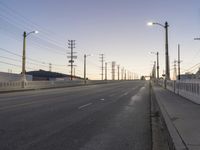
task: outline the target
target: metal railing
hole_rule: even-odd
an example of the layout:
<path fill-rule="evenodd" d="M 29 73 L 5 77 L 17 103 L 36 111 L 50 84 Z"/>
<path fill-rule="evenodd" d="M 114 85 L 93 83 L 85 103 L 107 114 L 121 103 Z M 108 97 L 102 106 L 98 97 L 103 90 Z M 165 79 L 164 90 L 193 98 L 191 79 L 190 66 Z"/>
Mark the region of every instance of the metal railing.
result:
<path fill-rule="evenodd" d="M 166 83 L 166 89 L 170 90 L 171 91 L 188 99 L 196 103 L 200 104 L 200 80 L 189 80 L 181 81 L 177 80 L 177 81 L 168 80 Z M 159 79 L 158 84 L 163 87 L 165 86 L 164 84 L 164 80 L 160 80 Z"/>

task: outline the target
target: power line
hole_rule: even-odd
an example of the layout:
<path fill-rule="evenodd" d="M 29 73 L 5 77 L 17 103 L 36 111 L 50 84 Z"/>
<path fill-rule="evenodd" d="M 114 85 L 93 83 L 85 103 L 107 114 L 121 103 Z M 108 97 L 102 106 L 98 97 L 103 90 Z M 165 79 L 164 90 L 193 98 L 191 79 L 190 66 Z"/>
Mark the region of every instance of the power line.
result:
<path fill-rule="evenodd" d="M 4 6 L 1 8 L 4 8 L 4 13 L 6 9 L 7 12 L 5 14 L 6 16 L 9 12 L 9 17 L 12 16 L 12 19 L 17 18 L 18 18 L 17 21 L 21 20 L 20 21 L 20 23 L 24 22 L 25 23 L 27 27 L 36 28 L 40 28 L 42 29 L 42 33 L 44 33 L 44 36 L 45 34 L 48 39 L 50 34 L 51 36 L 51 34 L 55 36 L 53 37 L 55 37 L 56 33 L 46 29 L 46 27 L 44 27 L 34 22 L 28 18 L 24 16 L 15 10 L 9 7 L 5 4 L 2 2 L 0 2 L 0 5 Z M 57 41 L 54 42 L 58 43 L 60 40 L 61 42 L 64 38 L 63 37 L 61 38 Z M 55 38 L 50 40 L 54 41 Z M 63 42 L 64 44 L 64 41 Z"/>
<path fill-rule="evenodd" d="M 58 55 L 58 54 L 60 55 L 64 55 L 65 48 L 64 50 L 64 48 L 51 43 L 41 38 L 40 38 L 33 36 L 35 38 L 31 38 L 33 39 L 29 42 L 32 43 L 33 43 L 32 46 L 37 48 L 41 48 L 43 50 L 47 50 L 45 51 L 51 52 Z M 19 28 L 11 23 L 10 23 L 6 21 L 6 22 L 12 26 L 14 26 L 10 29 L 6 29 L 8 30 L 3 29 L 6 31 L 12 35 L 13 35 L 12 38 L 16 40 L 21 42 L 21 39 L 20 41 L 17 37 L 16 39 L 16 33 L 17 35 L 20 34 L 23 30 L 20 28 Z M 19 32 L 15 32 L 14 33 L 13 28 L 17 28 L 16 29 L 21 31 Z M 9 28 L 6 25 L 4 26 L 7 28 Z M 62 52 L 64 53 L 61 53 Z"/>
<path fill-rule="evenodd" d="M 3 48 L 0 48 L 0 51 L 3 51 L 16 56 L 21 58 L 23 56 L 21 55 L 20 55 L 16 53 L 15 53 Z M 49 63 L 42 61 L 41 61 L 27 57 L 29 61 L 36 62 L 43 65 L 45 64 L 49 64 Z M 61 67 L 62 65 L 64 67 L 66 65 L 56 64 L 52 63 L 52 65 L 59 66 Z M 7 57 L 7 58 L 12 59 L 12 58 Z M 4 56 L 3 56 L 1 57 L 6 57 Z M 33 63 L 32 62 L 32 64 L 33 64 Z"/>
<path fill-rule="evenodd" d="M 195 70 L 198 66 L 199 68 L 200 63 L 198 63 L 196 64 L 191 67 L 185 70 L 188 71 L 193 70 L 195 67 Z"/>
<path fill-rule="evenodd" d="M 51 49 L 52 49 L 53 46 L 58 52 L 59 50 L 63 52 L 65 51 L 65 48 L 61 46 L 59 46 L 63 44 L 58 45 L 57 42 L 58 44 L 58 42 L 49 38 L 49 36 L 48 36 L 44 38 L 43 38 L 35 37 L 35 39 L 33 38 L 31 42 L 34 41 L 36 42 L 33 42 L 41 45 L 47 45 L 44 47 Z M 15 27 L 18 31 L 17 33 L 16 31 L 14 35 L 19 34 L 19 32 L 21 33 L 24 29 L 29 30 L 33 30 L 31 29 L 26 28 L 26 25 L 25 27 L 24 25 L 22 30 L 22 25 L 15 22 L 14 24 L 13 21 L 11 22 L 8 17 L 0 15 L 1 18 L 8 24 L 12 26 L 13 27 L 7 30 L 8 32 L 12 32 Z M 9 28 L 9 26 L 4 26 L 4 28 L 7 27 L 5 28 Z M 43 35 L 44 34 L 40 34 L 40 37 Z M 49 39 L 51 40 L 46 40 Z"/>
<path fill-rule="evenodd" d="M 14 64 L 1 61 L 0 62 L 1 63 L 5 64 L 10 65 L 21 68 L 21 66 L 19 65 Z"/>
<path fill-rule="evenodd" d="M 15 61 L 20 62 L 22 61 L 15 59 L 3 56 L 0 56 L 2 58 Z"/>
<path fill-rule="evenodd" d="M 9 65 L 21 68 L 21 66 L 19 65 L 14 64 L 5 62 L 4 61 L 0 61 L 0 63 Z M 26 67 L 29 69 L 30 69 L 34 70 L 35 68 Z"/>
<path fill-rule="evenodd" d="M 19 57 L 22 57 L 22 55 L 17 54 L 3 48 L 0 48 L 0 50 L 8 53 Z"/>

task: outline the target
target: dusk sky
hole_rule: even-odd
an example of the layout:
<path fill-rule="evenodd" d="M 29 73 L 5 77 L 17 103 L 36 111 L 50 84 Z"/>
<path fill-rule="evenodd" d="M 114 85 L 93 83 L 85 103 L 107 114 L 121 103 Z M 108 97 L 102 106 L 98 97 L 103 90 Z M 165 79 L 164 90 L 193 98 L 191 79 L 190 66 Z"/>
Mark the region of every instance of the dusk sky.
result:
<path fill-rule="evenodd" d="M 177 48 L 178 42 L 181 46 L 181 72 L 184 73 L 188 71 L 196 72 L 199 65 L 192 67 L 200 62 L 200 42 L 193 39 L 200 36 L 200 0 L 75 0 L 71 1 L 67 0 L 0 0 L 0 71 L 7 72 L 11 69 L 13 73 L 21 73 L 21 65 L 22 45 L 23 39 L 22 35 L 24 31 L 31 32 L 29 31 L 38 30 L 39 34 L 32 34 L 27 37 L 27 71 L 40 69 L 49 70 L 48 63 L 52 63 L 52 71 L 66 73 L 70 74 L 70 67 L 68 67 L 68 61 L 66 53 L 70 51 L 67 44 L 68 40 L 76 40 L 76 50 L 78 57 L 75 63 L 77 65 L 76 70 L 77 75 L 83 76 L 83 54 L 94 54 L 87 58 L 87 76 L 91 79 L 100 79 L 101 67 L 99 56 L 101 53 L 105 54 L 105 61 L 108 62 L 114 61 L 122 67 L 131 72 L 141 75 L 149 75 L 156 57 L 150 54 L 151 51 L 160 52 L 160 75 L 165 67 L 164 29 L 159 26 L 148 27 L 146 22 L 153 21 L 163 24 L 166 20 L 169 24 L 169 51 L 171 75 L 173 75 L 173 62 L 177 57 Z M 110 75 L 111 70 L 109 70 L 109 79 Z M 111 63 L 108 68 L 111 69 Z M 12 53 L 5 52 L 7 50 Z"/>

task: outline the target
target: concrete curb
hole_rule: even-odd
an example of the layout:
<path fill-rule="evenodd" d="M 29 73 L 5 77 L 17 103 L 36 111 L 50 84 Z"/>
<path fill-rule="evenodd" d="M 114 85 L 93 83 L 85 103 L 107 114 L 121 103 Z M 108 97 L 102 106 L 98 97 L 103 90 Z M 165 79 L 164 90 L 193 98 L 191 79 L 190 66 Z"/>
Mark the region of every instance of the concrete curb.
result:
<path fill-rule="evenodd" d="M 152 94 L 154 95 L 153 97 L 155 98 L 155 102 L 157 103 L 161 117 L 163 123 L 166 128 L 168 133 L 168 138 L 167 136 L 169 146 L 170 148 L 170 150 L 188 150 L 187 146 L 186 145 L 180 135 L 177 129 L 174 125 L 170 118 L 169 114 L 168 113 L 162 103 L 156 95 L 154 91 L 154 89 L 152 86 Z"/>

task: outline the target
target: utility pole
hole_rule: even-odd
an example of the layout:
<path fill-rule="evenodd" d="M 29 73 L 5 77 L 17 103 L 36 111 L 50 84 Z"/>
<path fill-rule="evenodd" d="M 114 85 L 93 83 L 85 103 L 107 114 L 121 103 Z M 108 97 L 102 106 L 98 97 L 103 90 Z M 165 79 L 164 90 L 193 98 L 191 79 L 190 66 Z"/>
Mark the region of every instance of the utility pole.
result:
<path fill-rule="evenodd" d="M 120 65 L 117 66 L 118 70 L 118 81 L 119 79 L 120 74 L 119 76 L 120 73 L 119 71 L 120 69 Z"/>
<path fill-rule="evenodd" d="M 115 80 L 115 68 L 116 62 L 114 61 L 112 61 L 112 73 L 111 71 L 112 75 L 112 80 Z"/>
<path fill-rule="evenodd" d="M 72 50 L 75 48 L 75 40 L 68 40 L 68 48 L 72 51 L 69 53 L 67 53 L 71 55 L 67 57 L 71 60 L 69 60 L 70 65 L 67 65 L 71 67 L 71 77 L 70 77 L 72 81 L 73 79 L 73 67 L 76 65 L 73 65 L 74 61 L 74 59 L 77 59 L 77 56 L 73 55 L 76 53 Z"/>
<path fill-rule="evenodd" d="M 121 71 L 121 80 L 123 80 L 123 79 L 124 75 L 123 77 L 124 73 L 124 68 L 122 68 Z"/>
<path fill-rule="evenodd" d="M 178 44 L 178 80 L 180 80 L 180 44 Z"/>
<path fill-rule="evenodd" d="M 105 80 L 107 80 L 107 62 L 105 62 Z"/>
<path fill-rule="evenodd" d="M 104 54 L 100 54 L 100 58 L 101 66 L 101 78 L 103 81 L 104 71 Z"/>

